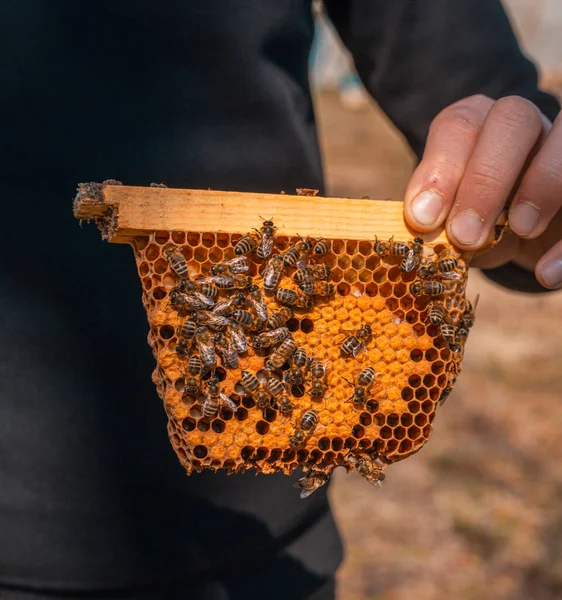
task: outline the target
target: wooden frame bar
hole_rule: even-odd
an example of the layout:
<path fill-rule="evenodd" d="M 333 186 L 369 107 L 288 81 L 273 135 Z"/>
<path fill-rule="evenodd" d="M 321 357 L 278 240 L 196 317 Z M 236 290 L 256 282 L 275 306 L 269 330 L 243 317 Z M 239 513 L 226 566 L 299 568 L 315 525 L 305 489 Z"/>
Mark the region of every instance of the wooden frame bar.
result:
<path fill-rule="evenodd" d="M 408 227 L 403 218 L 403 203 L 399 201 L 319 197 L 306 195 L 268 194 L 179 189 L 160 187 L 139 187 L 125 186 L 113 181 L 101 183 L 80 184 L 74 203 L 74 214 L 78 219 L 95 221 L 105 238 L 114 243 L 129 243 L 136 237 L 160 230 L 230 233 L 244 233 L 260 226 L 263 219 L 273 218 L 279 235 L 292 236 L 298 235 L 330 239 L 374 240 L 375 236 L 387 240 L 394 235 L 397 240 L 409 240 L 416 236 L 423 237 L 426 242 L 448 243 L 443 229 L 428 235 L 421 235 Z"/>

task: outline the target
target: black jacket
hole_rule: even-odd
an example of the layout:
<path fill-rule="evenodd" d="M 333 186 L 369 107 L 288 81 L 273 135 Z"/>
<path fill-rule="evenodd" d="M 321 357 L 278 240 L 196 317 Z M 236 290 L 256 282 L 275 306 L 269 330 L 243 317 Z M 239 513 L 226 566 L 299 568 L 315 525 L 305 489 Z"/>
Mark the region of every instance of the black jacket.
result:
<path fill-rule="evenodd" d="M 285 476 L 184 475 L 167 442 L 164 413 L 149 378 L 154 363 L 145 339 L 147 328 L 130 249 L 102 244 L 94 227 L 81 229 L 71 215 L 71 201 L 77 181 L 115 178 L 137 186 L 164 181 L 168 186 L 274 192 L 302 187 L 324 188 L 306 65 L 314 33 L 310 0 L 257 0 L 235 3 L 224 0 L 107 0 L 72 2 L 64 0 L 4 0 L 0 5 L 0 90 L 2 163 L 0 324 L 0 585 L 72 589 L 113 588 L 220 577 L 250 569 L 244 598 L 258 597 L 256 589 L 268 589 L 268 598 L 304 598 L 336 569 L 342 552 L 323 490 L 302 502 Z M 535 68 L 521 53 L 498 0 L 328 0 L 328 12 L 352 54 L 365 85 L 420 155 L 430 122 L 440 109 L 460 98 L 479 92 L 495 97 L 517 93 L 532 100 L 552 119 L 560 108 L 554 98 L 538 90 Z"/>

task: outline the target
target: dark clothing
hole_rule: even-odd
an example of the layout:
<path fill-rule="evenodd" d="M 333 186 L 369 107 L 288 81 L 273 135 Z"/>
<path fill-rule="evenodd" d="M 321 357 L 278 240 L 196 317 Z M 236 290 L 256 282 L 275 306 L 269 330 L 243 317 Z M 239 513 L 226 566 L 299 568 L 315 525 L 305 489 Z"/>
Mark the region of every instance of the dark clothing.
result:
<path fill-rule="evenodd" d="M 187 599 L 206 598 L 204 587 L 226 585 L 227 598 L 305 599 L 326 584 L 341 561 L 341 544 L 329 511 L 325 488 L 302 502 L 286 476 L 184 475 L 167 441 L 164 414 L 149 378 L 154 362 L 145 340 L 147 328 L 130 250 L 101 243 L 93 227 L 80 228 L 71 213 L 71 200 L 77 181 L 117 178 L 128 184 L 146 185 L 154 181 L 177 187 L 272 192 L 303 187 L 323 189 L 322 172 L 307 74 L 307 60 L 313 36 L 310 0 L 256 0 L 234 4 L 225 0 L 112 1 L 2 0 L 0 12 L 2 147 L 2 266 L 0 292 L 0 587 L 74 591 L 145 590 L 160 600 L 168 588 L 182 585 Z M 419 155 L 430 121 L 442 107 L 477 91 L 496 97 L 517 93 L 532 99 L 551 119 L 559 109 L 555 99 L 538 91 L 535 68 L 521 55 L 500 5 L 493 0 L 422 1 L 418 0 L 329 1 L 329 13 L 352 52 L 365 83 Z"/>

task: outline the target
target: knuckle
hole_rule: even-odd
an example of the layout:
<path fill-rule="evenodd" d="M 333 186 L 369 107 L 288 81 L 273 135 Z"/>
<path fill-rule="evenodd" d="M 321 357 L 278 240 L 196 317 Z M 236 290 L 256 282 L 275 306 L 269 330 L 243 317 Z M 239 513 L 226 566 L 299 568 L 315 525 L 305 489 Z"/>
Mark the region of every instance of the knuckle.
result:
<path fill-rule="evenodd" d="M 503 176 L 501 171 L 496 167 L 490 164 L 487 165 L 481 165 L 478 169 L 471 172 L 468 180 L 471 189 L 474 194 L 479 197 L 489 197 L 503 188 Z"/>
<path fill-rule="evenodd" d="M 528 127 L 530 126 L 535 130 L 540 131 L 542 128 L 542 119 L 539 109 L 531 102 L 524 98 L 516 96 L 507 96 L 496 101 L 491 111 L 491 115 L 497 120 L 508 126 L 515 127 L 519 127 L 523 124 Z"/>
<path fill-rule="evenodd" d="M 432 129 L 444 127 L 457 129 L 464 134 L 472 136 L 478 134 L 483 124 L 483 117 L 469 105 L 458 103 L 445 108 L 435 119 L 432 124 Z"/>

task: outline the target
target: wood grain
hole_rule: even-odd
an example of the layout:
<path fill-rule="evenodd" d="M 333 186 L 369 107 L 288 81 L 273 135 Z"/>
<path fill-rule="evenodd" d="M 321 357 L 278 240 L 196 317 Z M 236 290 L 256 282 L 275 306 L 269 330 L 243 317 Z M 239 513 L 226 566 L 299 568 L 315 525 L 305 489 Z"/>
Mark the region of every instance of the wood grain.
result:
<path fill-rule="evenodd" d="M 260 226 L 262 219 L 272 218 L 278 228 L 277 235 L 293 236 L 298 235 L 329 239 L 373 240 L 377 236 L 385 241 L 394 235 L 397 240 L 407 240 L 419 234 L 409 228 L 403 220 L 403 205 L 401 201 L 337 198 L 276 194 L 250 193 L 94 184 L 81 184 L 74 206 L 75 216 L 80 219 L 96 221 L 102 232 L 111 242 L 127 243 L 137 236 L 158 230 L 236 233 L 244 233 Z M 448 242 L 443 229 L 429 235 L 420 235 L 428 242 Z"/>

